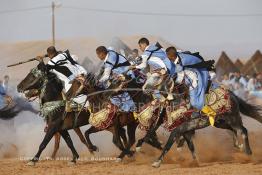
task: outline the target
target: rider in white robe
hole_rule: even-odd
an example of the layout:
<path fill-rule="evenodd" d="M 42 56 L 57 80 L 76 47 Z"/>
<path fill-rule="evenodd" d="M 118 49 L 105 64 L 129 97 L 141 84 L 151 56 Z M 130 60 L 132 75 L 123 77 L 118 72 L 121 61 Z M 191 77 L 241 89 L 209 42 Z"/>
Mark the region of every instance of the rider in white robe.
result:
<path fill-rule="evenodd" d="M 49 57 L 50 59 L 47 64 L 46 67 L 47 65 L 48 70 L 56 74 L 58 78 L 64 82 L 64 93 L 65 93 L 69 90 L 71 86 L 70 82 L 76 78 L 82 82 L 87 73 L 85 69 L 80 65 L 77 62 L 76 56 L 71 56 L 68 50 L 64 52 L 58 52 L 54 46 L 52 46 L 47 49 L 47 55 L 37 57 L 38 60 L 42 61 L 44 57 Z M 83 95 L 78 97 L 73 98 L 73 102 L 74 101 L 79 104 L 83 104 L 85 101 L 86 97 L 87 96 Z M 84 104 L 87 108 L 88 104 L 88 103 Z"/>

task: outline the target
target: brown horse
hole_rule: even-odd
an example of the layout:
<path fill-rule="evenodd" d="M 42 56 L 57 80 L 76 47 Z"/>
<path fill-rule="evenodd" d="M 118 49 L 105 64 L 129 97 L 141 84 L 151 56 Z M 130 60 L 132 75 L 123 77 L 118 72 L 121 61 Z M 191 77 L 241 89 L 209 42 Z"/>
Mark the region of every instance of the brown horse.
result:
<path fill-rule="evenodd" d="M 134 145 L 135 141 L 135 132 L 137 127 L 139 123 L 134 117 L 132 112 L 124 112 L 118 111 L 112 120 L 111 124 L 105 128 L 113 133 L 114 133 L 113 142 L 118 148 L 122 151 L 118 157 L 119 162 L 125 155 L 132 156 L 134 152 L 129 149 Z M 80 93 L 88 94 L 87 96 L 91 109 L 92 113 L 98 112 L 103 108 L 98 108 L 107 105 L 111 96 L 116 94 L 119 88 L 115 88 L 113 84 L 108 90 L 104 90 L 96 86 L 96 80 L 95 76 L 91 73 L 89 73 L 86 80 L 84 89 Z M 80 92 L 78 90 L 81 85 L 80 81 L 74 80 L 72 83 L 71 89 L 67 92 L 67 97 L 70 98 L 77 96 L 76 92 Z M 94 145 L 92 143 L 89 137 L 90 134 L 95 133 L 101 131 L 101 129 L 96 127 L 92 126 L 85 133 L 86 139 L 89 145 L 93 145 L 94 149 L 98 148 Z M 161 145 L 157 139 L 155 134 L 146 142 L 150 144 L 154 147 L 161 149 Z M 127 126 L 127 130 L 128 140 L 125 136 L 125 131 L 124 126 Z M 148 94 L 146 97 L 140 96 L 138 101 L 141 101 L 141 98 L 148 100 Z M 123 138 L 124 146 L 122 143 L 119 136 Z M 149 100 L 150 102 L 150 97 Z"/>

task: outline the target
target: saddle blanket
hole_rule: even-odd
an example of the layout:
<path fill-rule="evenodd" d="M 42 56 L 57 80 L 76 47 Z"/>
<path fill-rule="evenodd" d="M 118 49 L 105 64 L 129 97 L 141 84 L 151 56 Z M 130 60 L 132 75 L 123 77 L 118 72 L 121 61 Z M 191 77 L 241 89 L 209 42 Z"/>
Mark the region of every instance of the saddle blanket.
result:
<path fill-rule="evenodd" d="M 231 110 L 231 101 L 229 92 L 224 86 L 220 86 L 214 89 L 210 89 L 208 93 L 205 98 L 205 105 L 209 106 L 211 108 L 215 111 L 217 115 L 232 111 Z"/>
<path fill-rule="evenodd" d="M 103 130 L 107 128 L 111 125 L 112 125 L 114 117 L 117 111 L 117 107 L 116 106 L 112 104 L 108 104 L 108 106 L 100 111 L 95 113 L 91 113 L 89 117 L 89 123 L 93 126 L 101 130 Z"/>

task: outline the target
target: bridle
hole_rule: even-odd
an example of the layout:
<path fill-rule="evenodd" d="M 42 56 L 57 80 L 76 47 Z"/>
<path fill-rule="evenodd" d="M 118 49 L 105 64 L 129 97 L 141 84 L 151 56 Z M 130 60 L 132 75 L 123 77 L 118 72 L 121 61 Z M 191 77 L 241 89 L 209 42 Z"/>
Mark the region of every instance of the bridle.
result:
<path fill-rule="evenodd" d="M 48 79 L 47 74 L 40 70 L 36 67 L 31 70 L 31 72 L 35 78 L 39 78 L 39 79 L 41 86 L 37 89 L 33 89 L 39 91 L 35 94 L 39 94 L 38 95 L 28 98 L 27 98 L 29 103 L 30 102 L 34 101 L 38 98 L 39 98 L 40 108 L 42 105 L 41 99 L 44 97 L 46 89 L 46 86 L 49 80 Z"/>

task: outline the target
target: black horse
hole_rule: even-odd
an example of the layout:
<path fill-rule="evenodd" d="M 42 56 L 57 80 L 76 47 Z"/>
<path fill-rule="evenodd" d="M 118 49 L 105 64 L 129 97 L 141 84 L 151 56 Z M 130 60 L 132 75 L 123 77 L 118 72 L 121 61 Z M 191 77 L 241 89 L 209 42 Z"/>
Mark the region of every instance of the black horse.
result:
<path fill-rule="evenodd" d="M 240 112 L 262 123 L 262 117 L 260 114 L 261 109 L 257 106 L 249 104 L 233 94 L 233 93 L 229 91 L 232 108 L 231 112 L 224 113 L 216 117 L 215 127 L 232 131 L 233 133 L 234 146 L 238 148 L 244 147 L 245 153 L 249 155 L 252 154 L 249 143 L 248 138 L 248 134 L 247 129 L 243 126 L 242 119 L 240 115 Z M 167 143 L 164 148 L 162 153 L 158 160 L 153 163 L 153 167 L 159 167 L 162 161 L 164 156 L 168 151 L 176 140 L 179 146 L 183 145 L 184 141 L 186 141 L 194 159 L 196 159 L 194 145 L 191 139 L 193 134 L 195 133 L 195 130 L 199 129 L 204 128 L 210 125 L 208 117 L 201 115 L 192 117 L 192 119 L 182 124 L 173 130 L 171 133 Z M 139 140 L 136 146 L 138 151 L 142 147 L 143 142 L 147 141 L 164 122 L 164 118 L 166 117 L 166 109 L 164 108 L 161 113 L 158 119 L 153 123 L 151 125 L 145 137 Z M 244 144 L 242 145 L 239 144 L 237 137 L 238 134 L 240 134 L 244 140 Z M 133 88 L 138 86 L 132 81 L 128 84 L 127 88 Z M 174 99 L 171 103 L 179 104 L 180 99 Z M 181 136 L 184 136 L 182 140 L 180 140 Z M 185 92 L 185 88 L 181 88 L 184 90 Z M 132 92 L 129 93 L 132 94 Z"/>
<path fill-rule="evenodd" d="M 254 119 L 262 123 L 262 117 L 260 113 L 261 109 L 257 106 L 249 104 L 235 95 L 231 92 L 229 92 L 230 96 L 232 111 L 216 116 L 215 124 L 214 126 L 218 128 L 225 129 L 232 131 L 233 133 L 234 146 L 241 148 L 243 147 L 244 151 L 247 155 L 251 155 L 252 153 L 251 149 L 249 144 L 248 133 L 247 129 L 243 125 L 242 119 L 240 113 L 240 112 L 245 115 Z M 177 141 L 180 137 L 183 134 L 210 126 L 209 118 L 200 114 L 199 117 L 194 118 L 180 125 L 172 130 L 167 142 L 160 156 L 152 165 L 154 167 L 159 167 L 165 155 L 170 149 L 175 141 Z M 238 141 L 238 137 L 239 133 L 243 139 L 243 145 L 240 145 Z M 194 154 L 194 146 L 195 145 L 191 144 L 190 150 Z M 194 160 L 197 157 L 193 156 Z"/>

